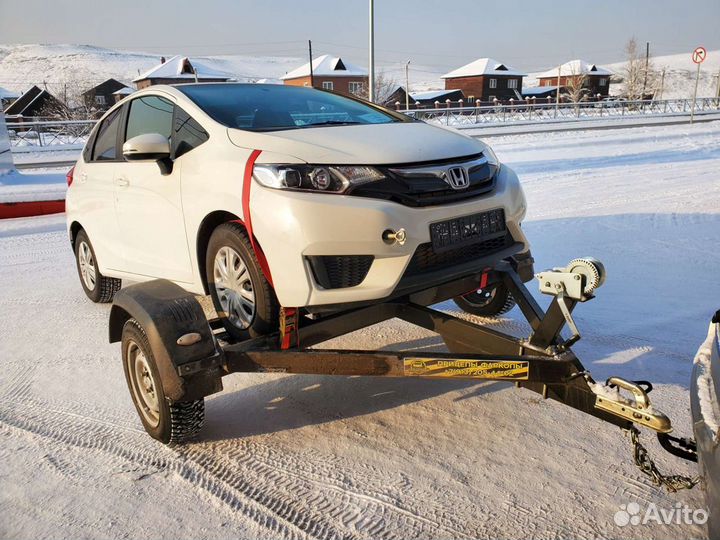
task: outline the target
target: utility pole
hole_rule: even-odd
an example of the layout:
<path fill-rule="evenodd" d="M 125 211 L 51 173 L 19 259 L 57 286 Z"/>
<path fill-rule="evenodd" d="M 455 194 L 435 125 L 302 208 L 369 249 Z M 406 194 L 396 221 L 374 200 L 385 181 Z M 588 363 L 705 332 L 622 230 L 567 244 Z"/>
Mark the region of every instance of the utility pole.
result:
<path fill-rule="evenodd" d="M 405 91 L 406 95 L 405 104 L 406 105 L 405 109 L 409 111 L 409 70 L 410 60 L 408 60 L 405 66 L 405 76 L 406 86 Z"/>
<path fill-rule="evenodd" d="M 646 88 L 648 75 L 649 65 L 649 46 L 650 46 L 649 42 L 646 42 L 646 46 L 645 67 L 644 72 L 643 89 L 641 99 L 645 100 L 644 99 L 646 94 Z"/>
<path fill-rule="evenodd" d="M 558 68 L 557 86 L 556 91 L 556 105 L 555 116 L 557 117 L 559 107 L 560 99 L 560 93 L 561 71 L 561 65 L 559 65 Z"/>
<path fill-rule="evenodd" d="M 719 69 L 717 76 L 718 82 L 717 80 L 716 97 L 720 99 L 720 71 Z"/>
<path fill-rule="evenodd" d="M 663 94 L 664 90 L 664 82 L 665 74 L 666 70 L 664 68 L 661 73 L 660 91 L 659 94 L 660 95 L 659 99 L 662 99 Z"/>
<path fill-rule="evenodd" d="M 311 89 L 312 88 L 314 88 L 314 81 L 313 64 L 313 60 L 312 49 L 311 40 L 308 40 L 309 63 Z"/>
<path fill-rule="evenodd" d="M 369 0 L 369 81 L 368 79 L 369 88 L 368 95 L 369 101 L 373 102 L 375 97 L 375 71 L 374 48 L 374 0 Z"/>

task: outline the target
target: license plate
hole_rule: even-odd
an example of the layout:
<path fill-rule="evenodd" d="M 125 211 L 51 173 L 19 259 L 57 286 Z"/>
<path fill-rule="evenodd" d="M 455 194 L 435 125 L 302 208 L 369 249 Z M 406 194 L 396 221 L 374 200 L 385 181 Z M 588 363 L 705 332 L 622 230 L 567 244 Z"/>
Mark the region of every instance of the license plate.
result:
<path fill-rule="evenodd" d="M 477 214 L 455 218 L 430 224 L 430 234 L 433 248 L 436 252 L 472 244 L 499 237 L 504 236 L 506 229 L 504 213 L 504 209 L 496 209 Z"/>

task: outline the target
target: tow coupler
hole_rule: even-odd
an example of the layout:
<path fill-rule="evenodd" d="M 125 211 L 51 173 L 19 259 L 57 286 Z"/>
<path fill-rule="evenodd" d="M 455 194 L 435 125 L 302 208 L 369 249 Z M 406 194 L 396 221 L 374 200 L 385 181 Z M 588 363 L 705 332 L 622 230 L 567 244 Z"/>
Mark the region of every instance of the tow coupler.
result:
<path fill-rule="evenodd" d="M 529 338 L 518 338 L 426 306 L 461 294 L 488 278 L 488 271 L 415 294 L 317 319 L 301 316 L 296 309 L 282 309 L 278 333 L 236 343 L 225 342 L 217 320 L 208 321 L 195 297 L 168 281 L 158 280 L 125 288 L 117 294 L 110 316 L 110 341 L 123 341 L 123 355 L 135 348 L 156 364 L 157 379 L 134 382 L 127 368 L 128 383 L 146 429 L 153 436 L 165 442 L 179 442 L 198 432 L 203 418 L 194 417 L 187 427 L 182 424 L 188 409 L 199 410 L 204 397 L 222 389 L 221 377 L 234 372 L 278 372 L 292 374 L 445 378 L 508 381 L 617 426 L 630 433 L 635 463 L 656 483 L 672 491 L 697 485 L 698 478 L 662 475 L 639 440 L 639 425 L 656 431 L 662 447 L 680 458 L 697 461 L 694 441 L 671 436 L 671 419 L 653 407 L 648 396 L 653 387 L 648 381 L 629 381 L 615 376 L 598 385 L 570 348 L 581 336 L 571 314 L 577 304 L 591 300 L 606 278 L 602 263 L 590 258 L 573 260 L 569 265 L 537 274 L 541 292 L 553 296 L 547 311 L 540 307 L 509 263 L 502 260 L 490 271 L 490 280 L 501 281 L 509 290 L 532 329 Z M 311 349 L 322 342 L 396 317 L 440 334 L 450 353 L 432 353 Z M 148 426 L 142 414 L 147 402 L 139 403 L 133 388 L 152 386 L 153 395 L 163 396 L 169 407 L 158 407 L 158 414 L 168 414 L 166 432 Z M 143 351 L 143 343 L 127 342 L 136 338 L 128 326 L 140 327 L 146 336 L 148 351 Z M 571 335 L 565 339 L 560 333 L 566 325 Z"/>

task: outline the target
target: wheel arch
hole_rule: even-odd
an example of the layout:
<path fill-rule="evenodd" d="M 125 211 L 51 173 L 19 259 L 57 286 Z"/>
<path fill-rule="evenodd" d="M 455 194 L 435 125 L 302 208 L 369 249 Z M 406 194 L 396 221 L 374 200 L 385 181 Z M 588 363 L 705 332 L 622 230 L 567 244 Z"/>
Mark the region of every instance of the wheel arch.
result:
<path fill-rule="evenodd" d="M 232 212 L 221 210 L 210 212 L 203 220 L 198 229 L 196 243 L 197 268 L 205 294 L 209 294 L 209 289 L 206 277 L 205 260 L 210 238 L 213 232 L 218 226 L 228 222 L 235 221 L 246 229 L 244 224 L 238 216 Z"/>
<path fill-rule="evenodd" d="M 85 228 L 77 221 L 73 221 L 70 226 L 69 230 L 71 246 L 75 251 L 75 243 L 78 233 Z"/>

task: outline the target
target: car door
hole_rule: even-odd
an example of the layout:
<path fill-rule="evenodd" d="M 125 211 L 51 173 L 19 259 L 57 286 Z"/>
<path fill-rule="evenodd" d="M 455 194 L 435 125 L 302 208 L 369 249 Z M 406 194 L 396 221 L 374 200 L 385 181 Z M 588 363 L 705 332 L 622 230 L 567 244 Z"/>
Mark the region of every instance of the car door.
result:
<path fill-rule="evenodd" d="M 121 236 L 127 272 L 144 276 L 166 278 L 174 281 L 189 282 L 193 279 L 184 222 L 181 193 L 181 162 L 172 163 L 171 172 L 163 171 L 156 160 L 142 161 L 125 161 L 117 166 L 115 173 L 116 212 Z M 158 133 L 170 139 L 172 131 L 174 104 L 167 98 L 157 95 L 145 95 L 130 101 L 123 142 L 141 134 Z"/>
<path fill-rule="evenodd" d="M 76 169 L 75 179 L 78 194 L 75 212 L 81 225 L 89 236 L 102 270 L 118 270 L 125 266 L 123 257 L 114 199 L 116 169 L 122 160 L 120 141 L 120 129 L 124 112 L 122 107 L 118 107 L 102 120 L 84 152 L 82 163 Z"/>

